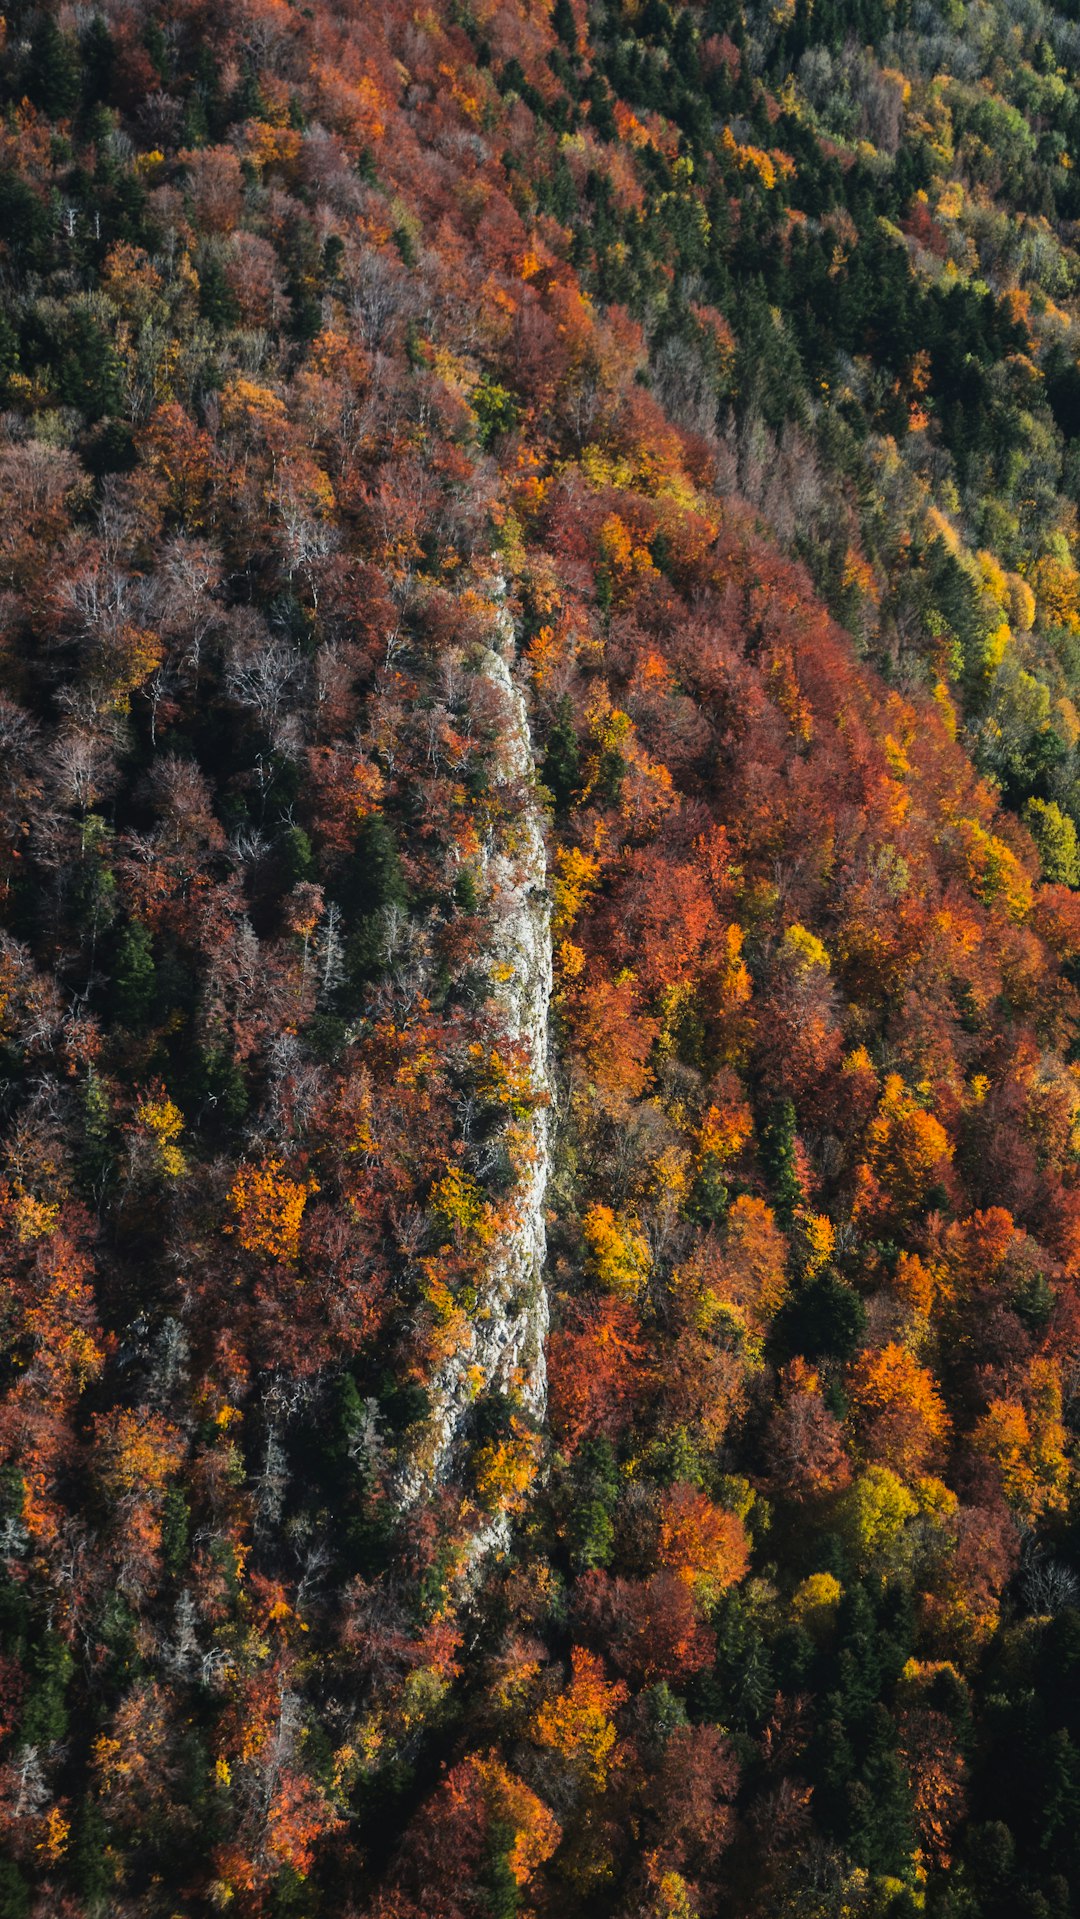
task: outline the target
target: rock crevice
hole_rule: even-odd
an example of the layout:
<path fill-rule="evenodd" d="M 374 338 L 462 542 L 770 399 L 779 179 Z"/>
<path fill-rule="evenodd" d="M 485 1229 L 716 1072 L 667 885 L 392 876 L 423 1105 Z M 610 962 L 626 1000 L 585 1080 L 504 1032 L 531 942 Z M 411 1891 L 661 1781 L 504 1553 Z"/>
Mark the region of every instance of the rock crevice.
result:
<path fill-rule="evenodd" d="M 513 1396 L 538 1423 L 546 1412 L 545 1340 L 548 1326 L 548 1304 L 544 1281 L 546 1250 L 545 1205 L 550 1163 L 548 1025 L 552 986 L 552 959 L 544 814 L 536 789 L 532 736 L 526 701 L 512 673 L 517 641 L 502 577 L 485 582 L 497 605 L 492 641 L 480 657 L 479 672 L 504 695 L 506 722 L 500 734 L 496 782 L 526 794 L 521 810 L 511 810 L 480 855 L 481 879 L 492 905 L 492 932 L 487 961 L 491 1008 L 502 1034 L 522 1048 L 528 1061 L 532 1098 L 514 1147 L 518 1173 L 512 1226 L 487 1261 L 482 1292 L 463 1341 L 441 1367 L 430 1385 L 431 1405 L 422 1455 L 412 1462 L 401 1480 L 401 1504 L 407 1506 L 453 1474 L 476 1398 L 493 1390 Z M 484 1539 L 504 1530 L 496 1524 L 484 1528 Z"/>

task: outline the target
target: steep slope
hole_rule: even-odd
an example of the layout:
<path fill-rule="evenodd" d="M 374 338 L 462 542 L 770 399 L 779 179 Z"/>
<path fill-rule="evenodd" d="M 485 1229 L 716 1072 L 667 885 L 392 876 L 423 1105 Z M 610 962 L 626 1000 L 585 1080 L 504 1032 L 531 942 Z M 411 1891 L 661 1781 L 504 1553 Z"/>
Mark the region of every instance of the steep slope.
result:
<path fill-rule="evenodd" d="M 0 1833 L 0 1915 L 393 1919 L 809 1919 L 1062 1919 L 1078 1901 L 1080 1068 L 1074 250 L 1077 29 L 1064 7 L 607 5 L 140 2 L 95 12 L 16 6 L 0 43 L 0 1121 Z"/>

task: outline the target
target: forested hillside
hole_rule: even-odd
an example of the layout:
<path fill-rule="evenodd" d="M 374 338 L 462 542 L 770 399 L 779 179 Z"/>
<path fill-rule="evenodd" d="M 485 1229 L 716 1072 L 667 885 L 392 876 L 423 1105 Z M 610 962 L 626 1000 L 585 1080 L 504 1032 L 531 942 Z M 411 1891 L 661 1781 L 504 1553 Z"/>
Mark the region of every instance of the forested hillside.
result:
<path fill-rule="evenodd" d="M 1080 4 L 1037 0 L 595 0 L 125 0 L 11 5 L 0 26 L 0 1919 L 1072 1919 L 1080 1888 Z"/>

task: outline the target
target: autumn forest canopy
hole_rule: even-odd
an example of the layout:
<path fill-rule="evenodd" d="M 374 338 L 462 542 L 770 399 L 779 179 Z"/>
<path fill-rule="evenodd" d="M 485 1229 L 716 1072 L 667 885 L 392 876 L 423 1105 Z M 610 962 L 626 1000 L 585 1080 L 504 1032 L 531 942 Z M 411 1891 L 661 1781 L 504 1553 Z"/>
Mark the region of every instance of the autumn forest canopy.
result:
<path fill-rule="evenodd" d="M 0 22 L 0 1919 L 1073 1919 L 1080 1911 L 1080 3 L 1069 0 L 86 0 L 12 0 Z"/>

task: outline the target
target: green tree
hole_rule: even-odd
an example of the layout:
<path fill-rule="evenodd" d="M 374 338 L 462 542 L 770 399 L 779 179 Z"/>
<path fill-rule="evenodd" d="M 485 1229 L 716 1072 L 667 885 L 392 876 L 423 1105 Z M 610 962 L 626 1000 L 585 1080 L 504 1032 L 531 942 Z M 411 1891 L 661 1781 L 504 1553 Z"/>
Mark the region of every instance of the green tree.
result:
<path fill-rule="evenodd" d="M 601 1438 L 585 1443 L 575 1458 L 571 1482 L 570 1506 L 566 1522 L 566 1535 L 576 1569 L 585 1571 L 606 1565 L 610 1559 L 614 1543 L 613 1510 L 618 1497 L 620 1480 L 614 1454 L 609 1441 Z"/>
<path fill-rule="evenodd" d="M 798 1175 L 795 1156 L 796 1116 L 794 1105 L 790 1099 L 783 1099 L 773 1106 L 762 1130 L 761 1151 L 777 1217 L 788 1230 L 793 1223 L 796 1209 L 804 1202 L 804 1194 Z"/>
<path fill-rule="evenodd" d="M 1048 881 L 1074 887 L 1080 885 L 1080 844 L 1074 822 L 1055 802 L 1033 798 L 1026 804 L 1024 816 L 1038 848 L 1043 877 Z"/>
<path fill-rule="evenodd" d="M 26 1745 L 45 1748 L 60 1742 L 65 1736 L 68 1726 L 66 1699 L 68 1685 L 74 1670 L 74 1658 L 69 1648 L 56 1633 L 45 1630 L 38 1637 L 30 1655 L 30 1688 L 22 1719 L 21 1736 Z"/>
<path fill-rule="evenodd" d="M 24 83 L 27 97 L 50 118 L 59 119 L 73 112 L 79 101 L 82 77 L 78 51 L 69 38 L 61 32 L 53 14 L 42 12 L 33 30 L 24 71 Z"/>
<path fill-rule="evenodd" d="M 199 258 L 198 267 L 200 312 L 210 325 L 224 330 L 235 325 L 239 315 L 239 309 L 226 275 L 221 257 L 217 249 L 207 248 Z"/>
<path fill-rule="evenodd" d="M 362 824 L 353 858 L 342 886 L 346 905 L 357 918 L 346 947 L 346 968 L 353 983 L 376 977 L 382 970 L 387 958 L 387 939 L 392 916 L 407 911 L 409 894 L 393 829 L 383 814 L 371 814 Z"/>
<path fill-rule="evenodd" d="M 825 1271 L 797 1286 L 776 1317 L 776 1337 L 785 1349 L 809 1359 L 831 1359 L 845 1364 L 858 1348 L 866 1327 L 866 1309 L 858 1295 L 832 1273 Z"/>
<path fill-rule="evenodd" d="M 133 921 L 124 930 L 119 939 L 113 973 L 113 1013 L 118 1023 L 134 1031 L 142 1030 L 148 1020 L 154 1003 L 157 977 L 150 932 L 141 922 Z"/>
<path fill-rule="evenodd" d="M 578 786 L 580 774 L 580 755 L 571 701 L 568 695 L 563 695 L 558 704 L 550 733 L 542 766 L 542 781 L 554 798 L 557 813 L 565 813 Z"/>

